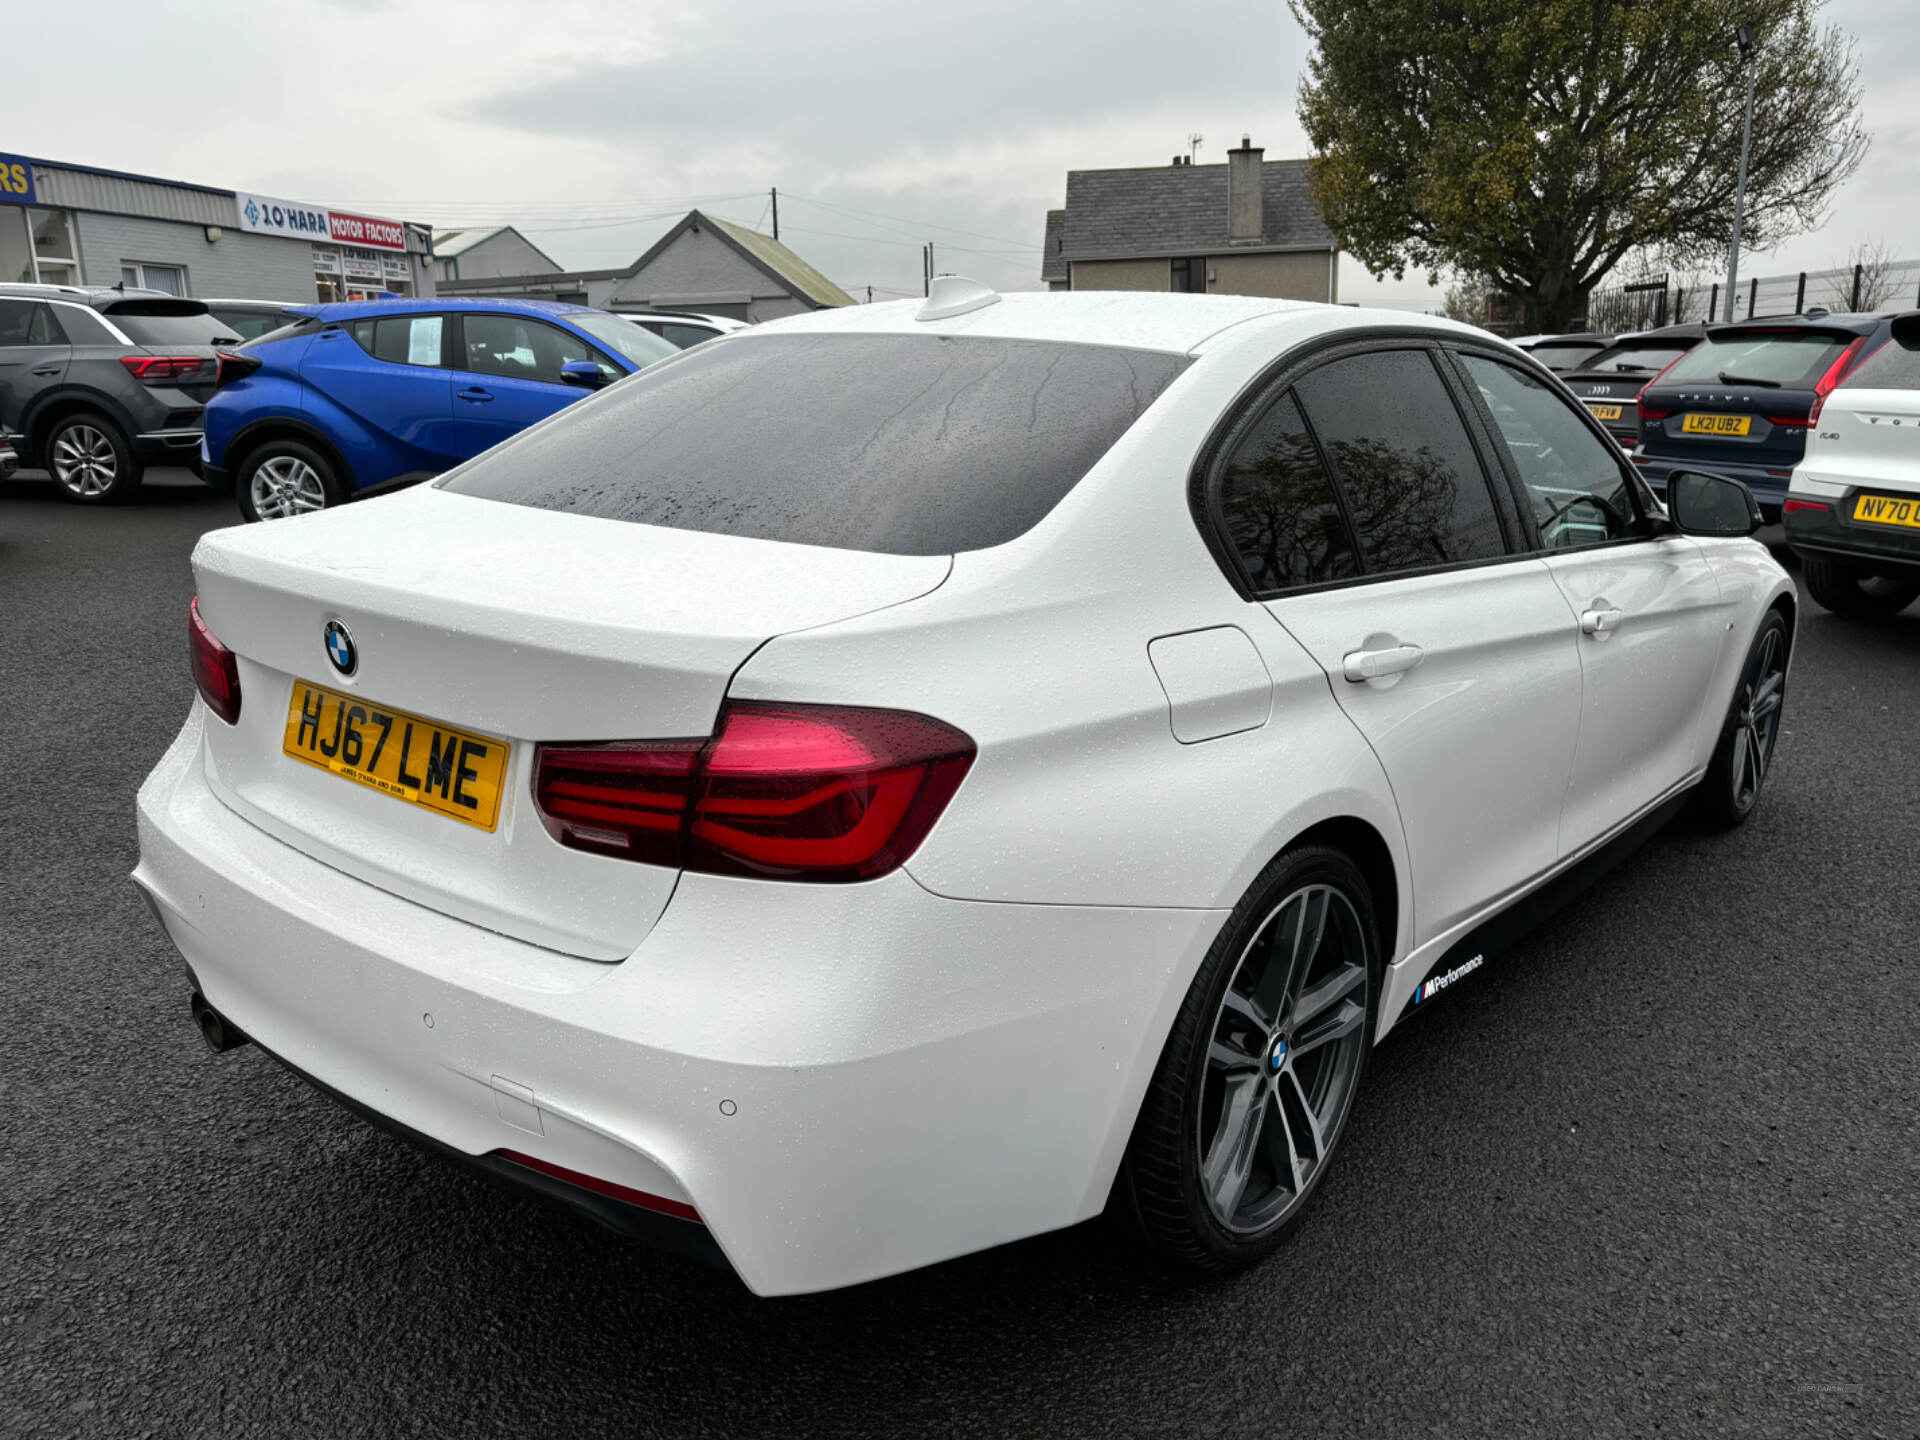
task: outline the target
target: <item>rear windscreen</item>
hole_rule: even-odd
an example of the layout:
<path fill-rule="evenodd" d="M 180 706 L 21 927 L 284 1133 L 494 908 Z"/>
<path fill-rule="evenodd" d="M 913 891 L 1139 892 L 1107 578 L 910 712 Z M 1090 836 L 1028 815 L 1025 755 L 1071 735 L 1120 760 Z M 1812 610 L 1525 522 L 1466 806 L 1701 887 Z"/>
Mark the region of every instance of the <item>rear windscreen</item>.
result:
<path fill-rule="evenodd" d="M 1811 332 L 1792 333 L 1751 333 L 1724 338 L 1711 338 L 1682 357 L 1663 377 L 1662 384 L 1703 380 L 1729 384 L 1749 382 L 1786 388 L 1811 389 L 1853 337 Z"/>
<path fill-rule="evenodd" d="M 1905 340 L 1896 332 L 1895 338 L 1880 345 L 1840 384 L 1842 389 L 1920 389 L 1920 332 Z"/>
<path fill-rule="evenodd" d="M 1185 356 L 1111 347 L 974 337 L 877 334 L 754 336 L 685 350 L 473 463 L 443 482 L 453 492 L 549 509 L 667 527 L 883 553 L 944 554 L 1002 544 L 1031 528 L 1062 499 L 1189 363 Z"/>
<path fill-rule="evenodd" d="M 1530 348 L 1528 353 L 1552 370 L 1558 372 L 1581 368 L 1587 360 L 1598 352 L 1601 347 L 1591 344 L 1568 345 L 1540 344 Z"/>
<path fill-rule="evenodd" d="M 1655 346 L 1617 346 L 1602 352 L 1578 367 L 1583 372 L 1605 372 L 1625 374 L 1657 374 L 1692 348 L 1693 341 Z"/>
<path fill-rule="evenodd" d="M 195 313 L 152 313 L 133 304 L 117 306 L 107 312 L 109 320 L 135 343 L 147 346 L 181 345 L 204 346 L 218 342 L 237 343 L 241 337 L 232 329 L 214 317 L 201 306 Z M 161 310 L 160 303 L 151 308 Z"/>

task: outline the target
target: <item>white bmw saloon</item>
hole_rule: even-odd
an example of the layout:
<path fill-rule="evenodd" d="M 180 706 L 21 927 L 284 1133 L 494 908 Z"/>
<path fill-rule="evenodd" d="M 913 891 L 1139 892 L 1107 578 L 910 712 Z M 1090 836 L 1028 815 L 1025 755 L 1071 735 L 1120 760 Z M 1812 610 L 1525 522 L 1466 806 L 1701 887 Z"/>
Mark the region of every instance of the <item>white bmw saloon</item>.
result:
<path fill-rule="evenodd" d="M 1480 331 L 1432 318 L 1249 298 L 1157 294 L 1008 294 L 942 278 L 929 300 L 828 311 L 722 336 L 609 388 L 427 485 L 284 523 L 211 532 L 197 546 L 189 642 L 199 699 L 138 797 L 139 885 L 187 966 L 199 1028 L 216 1051 L 252 1043 L 377 1125 L 631 1235 L 721 1264 L 766 1296 L 846 1286 L 1124 1209 L 1160 1250 L 1202 1269 L 1253 1263 L 1283 1240 L 1335 1157 L 1373 1046 L 1415 1011 L 1456 1000 L 1515 933 L 1682 808 L 1724 827 L 1754 810 L 1778 739 L 1797 607 L 1787 576 L 1752 536 L 1759 514 L 1737 481 L 1682 471 L 1662 508 L 1606 433 L 1538 362 Z"/>

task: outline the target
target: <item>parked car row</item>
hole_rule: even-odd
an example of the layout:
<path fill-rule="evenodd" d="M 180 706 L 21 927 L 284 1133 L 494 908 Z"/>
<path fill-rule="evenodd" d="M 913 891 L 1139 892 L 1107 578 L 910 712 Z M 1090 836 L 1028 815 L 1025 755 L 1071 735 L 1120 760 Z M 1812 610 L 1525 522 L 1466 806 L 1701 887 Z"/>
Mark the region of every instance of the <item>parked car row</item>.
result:
<path fill-rule="evenodd" d="M 1655 492 L 1663 497 L 1675 470 L 1705 468 L 1745 482 L 1770 522 L 1784 522 L 1788 543 L 1803 558 L 1808 591 L 1826 609 L 1861 618 L 1892 616 L 1920 595 L 1920 409 L 1920 317 L 1816 312 L 1722 325 L 1686 324 L 1615 337 L 1592 334 L 1528 337 L 1521 346 L 1550 366 L 1625 449 Z"/>

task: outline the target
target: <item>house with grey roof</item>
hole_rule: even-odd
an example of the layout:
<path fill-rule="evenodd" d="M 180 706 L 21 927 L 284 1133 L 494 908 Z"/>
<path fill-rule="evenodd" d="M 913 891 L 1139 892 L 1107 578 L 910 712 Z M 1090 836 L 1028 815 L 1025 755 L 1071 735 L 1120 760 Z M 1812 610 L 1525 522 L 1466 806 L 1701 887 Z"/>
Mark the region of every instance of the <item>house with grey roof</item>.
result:
<path fill-rule="evenodd" d="M 694 310 L 752 322 L 854 303 L 853 298 L 782 243 L 752 228 L 693 210 L 628 267 L 610 270 L 542 273 L 477 280 L 442 281 L 437 288 L 440 295 L 510 295 L 565 300 L 611 310 L 633 312 Z"/>
<path fill-rule="evenodd" d="M 441 282 L 560 272 L 561 266 L 509 225 L 438 231 L 434 238 L 433 267 L 436 280 Z"/>
<path fill-rule="evenodd" d="M 1065 208 L 1047 212 L 1041 277 L 1049 289 L 1205 292 L 1337 302 L 1337 242 L 1312 203 L 1307 184 L 1307 160 L 1264 161 L 1264 151 L 1245 137 L 1223 165 L 1193 165 L 1183 156 L 1165 166 L 1068 172 Z"/>

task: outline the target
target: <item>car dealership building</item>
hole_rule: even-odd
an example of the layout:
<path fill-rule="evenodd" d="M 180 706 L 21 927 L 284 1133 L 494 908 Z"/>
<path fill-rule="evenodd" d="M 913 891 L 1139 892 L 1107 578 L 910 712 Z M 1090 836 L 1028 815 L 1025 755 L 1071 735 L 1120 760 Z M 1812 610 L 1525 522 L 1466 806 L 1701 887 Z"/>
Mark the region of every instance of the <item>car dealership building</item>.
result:
<path fill-rule="evenodd" d="M 0 153 L 0 282 L 142 286 L 188 296 L 305 302 L 433 294 L 431 227 L 337 209 L 318 202 L 274 197 Z"/>

